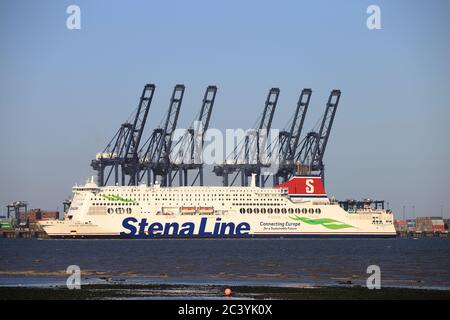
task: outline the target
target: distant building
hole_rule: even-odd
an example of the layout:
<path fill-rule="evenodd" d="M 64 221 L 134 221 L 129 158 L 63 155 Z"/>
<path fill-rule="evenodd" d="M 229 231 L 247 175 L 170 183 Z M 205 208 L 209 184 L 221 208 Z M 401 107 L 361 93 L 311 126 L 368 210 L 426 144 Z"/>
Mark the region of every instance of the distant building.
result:
<path fill-rule="evenodd" d="M 444 219 L 444 227 L 446 231 L 450 231 L 450 219 Z"/>
<path fill-rule="evenodd" d="M 394 225 L 396 232 L 406 232 L 407 230 L 407 222 L 403 220 L 394 220 Z"/>
<path fill-rule="evenodd" d="M 444 224 L 444 220 L 440 217 L 417 217 L 416 220 L 416 231 L 421 232 L 429 233 L 434 232 L 443 232 L 445 231 Z"/>
<path fill-rule="evenodd" d="M 33 209 L 31 210 L 30 210 L 26 213 L 20 213 L 20 221 L 23 222 L 27 221 L 31 223 L 42 220 L 48 220 L 59 219 L 59 212 L 57 211 L 46 211 L 39 209 Z"/>
<path fill-rule="evenodd" d="M 410 232 L 415 232 L 416 230 L 416 220 L 414 219 L 408 219 L 406 220 L 407 226 L 407 231 Z"/>

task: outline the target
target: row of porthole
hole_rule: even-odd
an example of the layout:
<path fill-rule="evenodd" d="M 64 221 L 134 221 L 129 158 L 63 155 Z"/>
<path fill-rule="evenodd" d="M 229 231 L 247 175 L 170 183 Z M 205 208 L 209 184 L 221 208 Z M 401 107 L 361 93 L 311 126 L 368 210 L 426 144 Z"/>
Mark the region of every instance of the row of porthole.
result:
<path fill-rule="evenodd" d="M 93 203 L 93 206 L 105 206 L 110 205 L 108 206 L 124 205 L 121 203 Z M 140 204 L 138 203 L 129 203 L 126 205 L 137 206 Z"/>
<path fill-rule="evenodd" d="M 238 203 L 232 203 L 233 206 L 243 206 L 241 205 L 248 206 L 277 206 L 281 206 L 284 204 L 280 203 L 248 203 L 244 204 Z"/>
<path fill-rule="evenodd" d="M 298 214 L 302 213 L 305 214 L 309 213 L 310 214 L 314 214 L 314 213 L 318 214 L 322 213 L 320 208 L 313 209 L 313 208 L 306 209 L 308 208 L 301 208 L 303 209 L 297 208 L 287 208 L 289 209 L 283 208 L 274 208 L 276 209 L 268 208 L 260 208 L 262 209 L 257 208 L 251 209 L 253 208 L 241 208 L 240 211 L 241 214 L 249 213 L 249 214 L 253 213 L 257 214 L 260 213 L 264 214 L 266 213 L 270 214 L 274 213 L 278 214 L 279 213 L 287 214 L 285 213 L 294 214 Z"/>
<path fill-rule="evenodd" d="M 306 209 L 308 208 L 287 208 L 289 209 L 283 208 L 274 208 L 276 209 L 268 208 L 269 209 L 264 208 L 258 209 L 260 208 L 241 208 L 239 212 L 243 214 L 247 213 L 251 214 L 252 213 L 258 214 L 260 213 L 264 214 L 266 213 L 270 214 L 274 213 L 276 214 L 281 213 L 285 214 L 287 213 L 292 214 L 296 213 L 297 214 L 303 213 L 304 214 L 310 213 L 311 214 L 315 214 L 313 213 L 320 214 L 322 209 L 318 208 L 314 209 L 312 208 Z M 132 208 L 108 208 L 106 213 L 111 214 L 115 213 L 118 214 L 125 214 L 123 213 L 132 214 Z"/>
<path fill-rule="evenodd" d="M 124 214 L 126 212 L 127 214 L 131 214 L 132 213 L 132 209 L 130 208 L 108 208 L 107 211 L 108 214 L 114 214 L 112 213 L 120 214 Z"/>

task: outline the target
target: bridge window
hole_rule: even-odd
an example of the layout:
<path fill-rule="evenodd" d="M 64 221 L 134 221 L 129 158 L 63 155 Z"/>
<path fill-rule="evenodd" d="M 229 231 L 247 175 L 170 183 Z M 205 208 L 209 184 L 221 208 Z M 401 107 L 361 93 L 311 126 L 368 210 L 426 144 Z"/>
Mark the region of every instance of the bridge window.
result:
<path fill-rule="evenodd" d="M 320 208 L 316 208 L 315 211 L 318 215 L 319 214 L 321 213 L 321 209 Z"/>

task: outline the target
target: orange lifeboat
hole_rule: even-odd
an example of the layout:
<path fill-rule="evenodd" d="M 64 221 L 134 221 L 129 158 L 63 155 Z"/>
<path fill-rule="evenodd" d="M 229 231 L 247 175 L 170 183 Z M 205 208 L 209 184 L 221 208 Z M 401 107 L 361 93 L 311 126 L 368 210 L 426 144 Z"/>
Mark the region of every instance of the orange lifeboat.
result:
<path fill-rule="evenodd" d="M 199 213 L 202 214 L 213 214 L 214 212 L 214 207 L 199 207 Z"/>
<path fill-rule="evenodd" d="M 181 214 L 190 215 L 188 214 L 194 215 L 196 212 L 196 207 L 182 207 L 180 208 Z"/>

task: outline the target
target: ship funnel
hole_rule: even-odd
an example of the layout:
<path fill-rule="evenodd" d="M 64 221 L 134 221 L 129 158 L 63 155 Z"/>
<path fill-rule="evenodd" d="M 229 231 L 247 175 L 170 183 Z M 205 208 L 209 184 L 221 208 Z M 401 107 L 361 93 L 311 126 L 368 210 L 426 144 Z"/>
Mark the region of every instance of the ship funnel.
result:
<path fill-rule="evenodd" d="M 280 188 L 287 189 L 290 196 L 298 197 L 319 198 L 323 197 L 327 197 L 323 183 L 321 177 L 317 176 L 294 176 L 288 181 L 278 185 L 274 186 L 274 188 Z"/>

